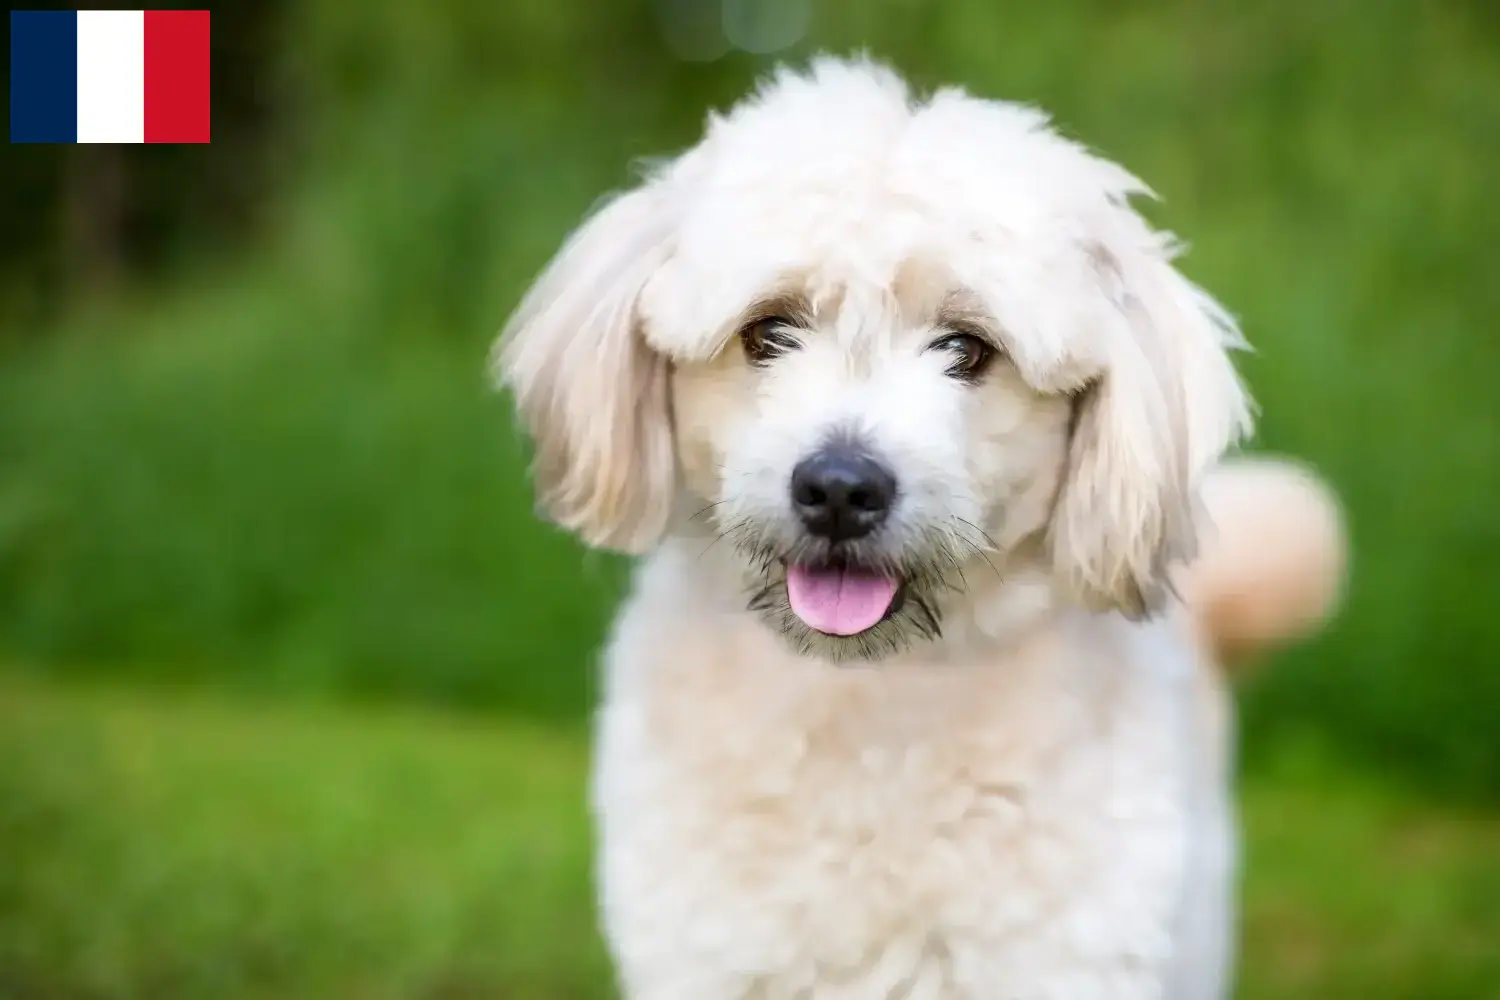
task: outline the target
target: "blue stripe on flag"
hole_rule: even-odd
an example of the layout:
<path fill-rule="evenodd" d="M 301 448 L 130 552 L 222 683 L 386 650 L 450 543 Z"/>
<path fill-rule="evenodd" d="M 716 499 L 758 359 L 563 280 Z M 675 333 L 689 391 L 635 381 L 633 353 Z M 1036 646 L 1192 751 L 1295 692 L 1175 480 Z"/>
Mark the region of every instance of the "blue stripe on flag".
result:
<path fill-rule="evenodd" d="M 15 143 L 74 143 L 77 139 L 77 16 L 75 11 L 10 11 L 10 142 Z"/>

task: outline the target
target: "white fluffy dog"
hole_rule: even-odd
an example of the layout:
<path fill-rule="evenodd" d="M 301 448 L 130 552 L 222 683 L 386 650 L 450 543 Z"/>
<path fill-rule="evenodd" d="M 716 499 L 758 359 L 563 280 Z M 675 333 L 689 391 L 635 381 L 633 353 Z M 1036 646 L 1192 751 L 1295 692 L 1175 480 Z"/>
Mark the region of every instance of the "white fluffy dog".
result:
<path fill-rule="evenodd" d="M 1317 479 L 1284 462 L 1219 459 L 1248 430 L 1250 403 L 1228 355 L 1241 342 L 1231 318 L 1173 267 L 1174 246 L 1129 207 L 1142 183 L 1051 130 L 1041 112 L 948 89 L 918 100 L 892 72 L 867 61 L 818 60 L 804 73 L 783 71 L 725 116 L 712 116 L 703 141 L 594 214 L 563 246 L 502 334 L 495 363 L 536 443 L 534 476 L 547 515 L 592 545 L 644 555 L 609 642 L 592 796 L 601 832 L 599 879 L 604 923 L 625 994 L 635 1000 L 1220 998 L 1232 964 L 1235 853 L 1226 661 L 1308 633 L 1335 605 L 1345 556 L 1339 509 Z"/>

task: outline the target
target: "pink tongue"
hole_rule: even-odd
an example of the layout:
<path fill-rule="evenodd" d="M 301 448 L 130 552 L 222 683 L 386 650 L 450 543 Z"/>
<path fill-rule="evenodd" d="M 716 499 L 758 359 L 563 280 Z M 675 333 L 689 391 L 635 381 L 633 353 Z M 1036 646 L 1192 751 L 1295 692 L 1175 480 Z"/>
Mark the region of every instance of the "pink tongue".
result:
<path fill-rule="evenodd" d="M 809 627 L 822 633 L 844 636 L 860 633 L 876 625 L 887 612 L 896 596 L 897 581 L 888 577 L 840 569 L 817 569 L 800 565 L 790 565 L 787 572 L 788 597 L 793 611 Z"/>

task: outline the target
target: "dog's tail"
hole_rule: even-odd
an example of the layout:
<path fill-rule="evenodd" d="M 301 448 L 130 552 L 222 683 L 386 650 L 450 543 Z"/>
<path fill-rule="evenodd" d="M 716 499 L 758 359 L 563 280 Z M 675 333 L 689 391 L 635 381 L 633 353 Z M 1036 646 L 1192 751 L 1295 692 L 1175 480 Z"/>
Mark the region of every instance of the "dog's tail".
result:
<path fill-rule="evenodd" d="M 1252 658 L 1309 636 L 1333 614 L 1342 596 L 1347 558 L 1347 540 L 1343 511 L 1331 488 L 1307 468 L 1283 459 L 1242 457 L 1224 462 L 1204 482 L 1203 495 L 1207 518 L 1198 557 L 1180 573 L 1177 584 L 1202 640 L 1220 664 L 1232 671 L 1243 670 Z"/>

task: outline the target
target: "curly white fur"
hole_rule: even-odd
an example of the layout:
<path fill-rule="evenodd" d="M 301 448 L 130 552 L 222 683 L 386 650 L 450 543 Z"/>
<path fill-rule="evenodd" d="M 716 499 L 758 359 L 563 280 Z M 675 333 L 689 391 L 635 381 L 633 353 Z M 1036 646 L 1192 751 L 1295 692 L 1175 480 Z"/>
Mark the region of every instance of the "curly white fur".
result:
<path fill-rule="evenodd" d="M 1128 205 L 1142 183 L 1053 131 L 1039 111 L 945 90 L 918 100 L 893 72 L 865 60 L 818 59 L 805 73 L 785 71 L 708 128 L 704 140 L 595 213 L 569 240 L 514 315 L 495 362 L 537 444 L 535 475 L 544 510 L 592 544 L 645 555 L 609 640 L 593 795 L 601 833 L 599 879 L 607 938 L 632 1000 L 1217 998 L 1225 993 L 1231 963 L 1234 860 L 1228 694 L 1214 663 L 1230 635 L 1238 653 L 1307 630 L 1332 607 L 1335 585 L 1307 585 L 1297 606 L 1256 601 L 1268 584 L 1339 577 L 1341 524 L 1320 485 L 1269 463 L 1248 474 L 1216 472 L 1221 455 L 1249 430 L 1250 403 L 1228 356 L 1242 342 L 1231 318 L 1173 267 L 1174 245 Z M 787 480 L 797 462 L 835 435 L 858 439 L 900 482 L 899 499 L 878 534 L 850 545 L 859 560 L 903 573 L 912 600 L 862 638 L 826 637 L 800 625 L 786 604 L 784 564 L 811 546 L 789 504 Z M 796 344 L 770 364 L 751 364 L 735 334 L 767 314 L 790 317 Z M 954 379 L 941 339 L 957 328 L 987 339 L 1001 355 L 978 380 Z M 1205 482 L 1240 475 L 1198 561 Z M 1248 563 L 1243 532 L 1285 526 L 1283 545 Z M 1269 505 L 1244 519 L 1246 496 Z"/>

